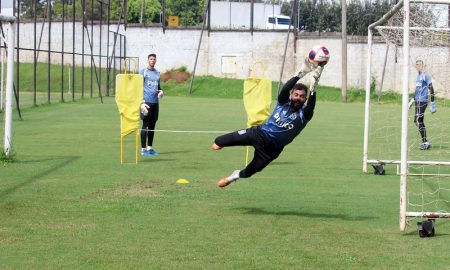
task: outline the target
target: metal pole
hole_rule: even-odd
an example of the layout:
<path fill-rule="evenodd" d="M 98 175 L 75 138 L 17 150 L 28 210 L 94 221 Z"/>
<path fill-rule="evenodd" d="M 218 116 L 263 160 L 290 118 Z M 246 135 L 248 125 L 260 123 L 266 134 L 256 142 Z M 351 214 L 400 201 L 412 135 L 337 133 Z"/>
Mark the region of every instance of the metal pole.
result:
<path fill-rule="evenodd" d="M 3 111 L 3 107 L 4 87 L 4 63 L 6 62 L 5 59 L 5 51 L 0 47 L 1 66 L 0 84 L 0 111 Z"/>
<path fill-rule="evenodd" d="M 102 28 L 103 10 L 103 3 L 104 2 L 100 1 L 100 9 L 99 28 L 99 76 L 98 81 L 99 81 L 98 85 L 99 89 L 99 92 L 101 92 L 101 88 L 102 68 L 101 70 L 102 64 Z"/>
<path fill-rule="evenodd" d="M 143 12 L 145 4 L 145 0 L 141 0 L 141 6 L 140 19 L 139 23 L 142 24 L 143 22 Z"/>
<path fill-rule="evenodd" d="M 34 52 L 33 67 L 33 105 L 36 105 L 37 85 L 37 80 L 36 76 L 37 70 L 37 50 L 36 52 L 37 44 L 36 36 L 37 24 L 37 18 L 36 11 L 37 1 L 33 1 L 33 6 L 34 26 L 34 47 L 33 54 Z"/>
<path fill-rule="evenodd" d="M 17 29 L 16 39 L 17 37 L 16 46 L 17 44 L 16 51 L 17 49 L 16 66 L 17 71 L 16 78 L 17 79 L 16 86 L 16 101 L 18 107 L 20 103 L 19 104 L 20 96 L 19 98 L 20 86 L 20 69 L 19 71 L 20 63 L 20 50 L 19 52 L 20 44 L 20 19 L 20 15 L 19 17 L 20 11 L 20 0 L 17 0 L 17 15 L 16 19 Z"/>
<path fill-rule="evenodd" d="M 284 70 L 284 66 L 287 52 L 287 48 L 289 40 L 290 33 L 291 27 L 291 23 L 289 23 L 289 28 L 288 26 L 287 34 L 284 51 L 282 64 L 280 74 L 278 86 L 278 93 L 280 92 L 282 77 Z M 295 5 L 293 5 L 292 8 L 292 13 L 290 14 L 293 14 L 295 9 Z M 295 40 L 295 35 L 294 38 Z"/>
<path fill-rule="evenodd" d="M 165 35 L 165 23 L 166 17 L 165 19 L 166 15 L 166 0 L 162 0 L 162 20 L 161 20 L 163 32 Z"/>
<path fill-rule="evenodd" d="M 84 51 L 85 45 L 85 32 L 86 31 L 82 30 L 82 81 L 81 98 L 84 98 L 85 83 L 84 82 L 85 76 L 84 71 L 85 49 Z M 82 0 L 82 28 L 84 29 L 86 26 L 86 0 Z"/>
<path fill-rule="evenodd" d="M 48 60 L 48 68 L 47 87 L 47 100 L 49 104 L 51 96 L 50 98 L 51 93 L 50 89 L 51 85 L 51 17 L 51 0 L 47 0 L 48 9 L 47 7 L 48 15 Z"/>
<path fill-rule="evenodd" d="M 75 99 L 75 17 L 76 13 L 75 8 L 75 1 L 73 1 L 72 4 L 72 16 L 73 20 L 72 24 L 73 28 L 72 39 L 72 101 L 76 100 Z"/>
<path fill-rule="evenodd" d="M 110 34 L 110 4 L 111 0 L 108 0 L 108 4 L 107 21 L 107 44 L 106 48 L 107 52 L 107 72 L 106 77 L 107 75 L 106 82 L 106 93 L 108 97 L 110 93 L 110 91 L 109 93 L 110 87 L 110 78 L 111 64 L 109 61 L 109 46 L 110 38 L 109 40 Z M 120 22 L 120 19 L 119 20 Z"/>
<path fill-rule="evenodd" d="M 298 5 L 298 0 L 294 0 L 294 4 L 293 11 L 291 18 L 292 18 L 294 30 L 293 28 L 294 38 L 293 46 L 294 54 L 295 56 L 297 51 L 296 49 L 297 47 L 297 42 L 298 30 L 297 32 L 298 26 L 298 9 L 299 3 Z"/>
<path fill-rule="evenodd" d="M 15 18 L 11 16 L 0 15 L 2 18 L 2 20 L 9 19 L 8 43 L 7 64 L 6 94 L 5 113 L 5 120 L 4 149 L 4 153 L 6 157 L 10 156 L 12 148 L 12 108 L 13 88 L 14 72 L 14 68 L 10 68 L 14 66 L 14 53 L 15 31 L 16 26 L 14 22 Z"/>
<path fill-rule="evenodd" d="M 368 149 L 369 131 L 369 120 L 370 94 L 371 72 L 372 47 L 372 30 L 369 26 L 368 31 L 368 44 L 367 67 L 366 73 L 365 98 L 365 113 L 364 132 L 363 155 L 363 172 L 367 172 Z"/>
<path fill-rule="evenodd" d="M 206 15 L 208 11 L 208 8 L 210 4 L 210 0 L 208 0 L 208 2 L 203 15 L 203 21 L 200 38 L 199 41 L 196 55 L 193 72 L 192 75 L 190 82 L 189 93 L 190 95 L 192 92 L 192 87 L 195 75 L 196 68 L 197 64 L 198 57 L 201 45 L 202 38 L 205 25 L 206 21 Z"/>
<path fill-rule="evenodd" d="M 232 3 L 233 2 L 229 1 L 229 28 L 227 29 L 231 29 L 231 18 L 232 14 L 231 16 L 232 12 L 231 14 Z"/>
<path fill-rule="evenodd" d="M 116 92 L 115 94 L 116 84 L 116 79 L 115 81 L 116 75 L 116 57 L 114 56 L 112 56 L 113 62 L 114 60 L 113 64 L 114 68 L 113 69 L 113 78 L 114 76 L 113 83 L 113 90 L 115 96 Z M 114 33 L 115 37 L 115 41 L 117 38 L 117 33 Z M 113 49 L 115 53 L 115 45 L 113 48 Z M 120 56 L 120 53 L 119 54 Z"/>
<path fill-rule="evenodd" d="M 282 64 L 280 74 L 278 86 L 278 91 L 277 89 L 278 94 L 280 92 L 282 77 L 284 71 L 284 67 L 287 50 L 287 47 L 289 39 L 291 25 L 290 24 L 288 28 L 287 35 L 285 45 L 284 51 Z"/>
<path fill-rule="evenodd" d="M 254 25 L 253 26 L 254 18 L 254 0 L 251 0 L 250 16 L 250 31 L 251 35 L 253 35 Z"/>
<path fill-rule="evenodd" d="M 409 85 L 409 69 L 409 38 L 410 16 L 410 5 L 409 0 L 405 0 L 403 10 L 404 25 L 403 34 L 403 74 L 402 113 L 402 123 L 401 146 L 401 157 L 400 180 L 400 216 L 399 220 L 400 226 L 400 230 L 403 231 L 406 229 L 406 221 L 407 199 L 407 173 L 408 145 L 408 105 L 409 95 L 408 91 Z"/>
<path fill-rule="evenodd" d="M 384 60 L 383 67 L 382 71 L 381 78 L 380 86 L 378 92 L 378 103 L 379 103 L 381 99 L 382 91 L 384 80 L 385 73 L 387 61 L 387 59 L 389 48 L 389 44 L 386 44 L 386 48 Z"/>
<path fill-rule="evenodd" d="M 341 89 L 341 101 L 343 102 L 347 102 L 347 5 L 346 0 L 341 0 L 341 7 L 342 11 L 341 15 L 342 35 L 341 40 L 342 68 Z"/>
<path fill-rule="evenodd" d="M 93 87 L 92 89 L 93 83 L 93 29 L 94 11 L 93 0 L 91 0 L 91 36 L 90 40 L 92 41 L 90 45 L 91 49 L 91 54 L 90 58 L 91 60 L 90 67 L 90 96 L 92 99 L 93 93 Z"/>
<path fill-rule="evenodd" d="M 64 32 L 65 14 L 65 6 L 64 2 L 66 1 L 62 1 L 62 23 L 61 28 L 62 26 L 61 37 L 61 101 L 64 102 Z"/>

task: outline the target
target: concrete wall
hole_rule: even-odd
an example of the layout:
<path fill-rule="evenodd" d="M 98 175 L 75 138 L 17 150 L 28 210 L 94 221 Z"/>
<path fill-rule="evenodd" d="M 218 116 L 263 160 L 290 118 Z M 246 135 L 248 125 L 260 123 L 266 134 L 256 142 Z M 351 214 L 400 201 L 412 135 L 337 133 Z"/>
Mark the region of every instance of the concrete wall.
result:
<path fill-rule="evenodd" d="M 287 35 L 285 31 L 262 31 L 253 33 L 236 31 L 218 31 L 209 33 L 204 31 L 197 64 L 196 75 L 209 75 L 242 79 L 249 76 L 252 65 L 256 62 L 262 62 L 266 67 L 265 76 L 275 81 L 279 80 L 282 68 L 285 45 Z M 129 26 L 126 31 L 127 41 L 127 55 L 139 57 L 139 68 L 146 67 L 148 53 L 154 53 L 158 55 L 157 69 L 164 71 L 186 65 L 189 71 L 193 70 L 201 32 L 199 29 L 167 29 L 164 34 L 160 27 L 137 27 Z M 296 43 L 296 47 L 294 52 L 294 39 L 291 33 L 289 40 L 282 79 L 285 82 L 289 77 L 298 72 L 302 60 L 307 54 L 310 48 L 318 44 L 324 44 L 331 52 L 331 59 L 324 72 L 321 79 L 321 85 L 341 87 L 341 40 L 338 34 L 300 36 Z M 348 87 L 365 88 L 367 64 L 367 40 L 363 37 L 358 39 L 350 39 L 348 43 Z M 390 45 L 383 89 L 400 91 L 402 87 L 401 79 L 402 51 Z M 449 56 L 448 48 L 442 51 L 435 51 L 414 49 L 412 53 L 410 78 L 410 90 L 414 87 L 415 71 L 412 64 L 421 55 L 425 54 L 437 56 L 444 65 L 439 68 L 441 76 L 433 79 L 446 80 L 450 75 L 448 62 Z M 372 77 L 380 84 L 382 71 L 386 49 L 386 43 L 375 43 L 373 47 L 373 54 Z M 33 48 L 33 24 L 22 23 L 20 33 L 20 46 L 24 48 Z M 61 50 L 61 24 L 52 23 L 52 49 Z M 65 51 L 72 51 L 72 26 L 68 22 L 65 26 Z M 81 52 L 81 24 L 77 23 L 76 30 L 76 52 Z M 98 26 L 94 26 L 94 53 L 98 53 L 100 32 Z M 32 52 L 20 51 L 21 61 L 32 62 Z M 106 56 L 106 27 L 102 31 L 102 52 Z M 44 26 L 41 48 L 47 49 L 47 31 Z M 52 62 L 59 63 L 61 58 L 60 53 L 52 56 Z M 46 62 L 46 53 L 40 52 L 39 61 Z M 446 83 L 435 81 L 437 87 L 443 89 Z M 90 52 L 87 37 L 85 43 L 86 53 Z M 76 64 L 81 66 L 81 57 L 76 57 Z M 71 63 L 71 58 L 69 54 L 64 60 Z M 109 48 L 111 56 L 112 43 L 111 39 Z M 105 68 L 105 60 L 100 64 Z M 99 66 L 99 61 L 96 57 L 96 65 Z M 306 83 L 309 78 L 303 79 Z M 90 61 L 89 57 L 84 61 Z M 429 58 L 425 58 L 426 63 Z"/>

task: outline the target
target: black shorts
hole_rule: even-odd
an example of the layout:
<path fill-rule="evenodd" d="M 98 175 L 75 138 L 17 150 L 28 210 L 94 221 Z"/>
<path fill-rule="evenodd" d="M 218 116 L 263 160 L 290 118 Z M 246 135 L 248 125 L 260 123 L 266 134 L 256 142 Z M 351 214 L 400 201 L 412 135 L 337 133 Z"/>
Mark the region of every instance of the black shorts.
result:
<path fill-rule="evenodd" d="M 156 122 L 158 120 L 159 112 L 159 104 L 157 103 L 146 103 L 150 108 L 148 109 L 148 113 L 147 115 L 143 115 L 141 111 L 140 116 L 140 118 L 145 121 L 150 121 L 152 120 Z"/>
<path fill-rule="evenodd" d="M 223 147 L 234 146 L 252 146 L 255 148 L 253 160 L 249 163 L 245 169 L 240 172 L 240 177 L 247 178 L 251 176 L 255 173 L 260 171 L 264 168 L 270 163 L 278 157 L 283 150 L 283 147 L 279 147 L 273 144 L 265 135 L 259 126 L 249 128 L 237 131 L 220 136 L 216 138 L 215 143 L 219 146 Z"/>

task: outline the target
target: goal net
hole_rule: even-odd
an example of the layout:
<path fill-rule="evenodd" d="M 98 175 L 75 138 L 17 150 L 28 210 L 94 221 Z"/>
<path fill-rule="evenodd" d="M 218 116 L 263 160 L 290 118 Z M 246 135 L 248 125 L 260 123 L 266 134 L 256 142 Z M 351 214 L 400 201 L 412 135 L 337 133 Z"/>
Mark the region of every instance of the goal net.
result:
<path fill-rule="evenodd" d="M 398 3 L 378 21 L 369 26 L 368 37 L 368 52 L 364 138 L 363 170 L 367 172 L 371 165 L 397 167 L 396 171 L 400 178 L 400 230 L 405 230 L 407 224 L 415 218 L 437 218 L 450 217 L 450 121 L 450 110 L 447 105 L 450 94 L 450 56 L 449 1 L 438 0 L 412 1 L 405 0 Z M 421 63 L 424 65 L 424 70 L 430 75 L 435 95 L 436 113 L 431 113 L 431 93 L 429 89 L 427 106 L 423 116 L 424 127 L 417 124 L 423 121 L 419 120 L 420 112 L 414 101 L 409 107 L 409 100 L 414 97 L 418 72 L 416 65 Z M 374 103 L 369 96 L 374 96 L 374 86 L 383 83 L 384 94 Z M 423 145 L 424 136 L 431 146 Z M 396 91 L 399 95 L 387 94 Z M 390 95 L 389 101 L 382 99 Z"/>

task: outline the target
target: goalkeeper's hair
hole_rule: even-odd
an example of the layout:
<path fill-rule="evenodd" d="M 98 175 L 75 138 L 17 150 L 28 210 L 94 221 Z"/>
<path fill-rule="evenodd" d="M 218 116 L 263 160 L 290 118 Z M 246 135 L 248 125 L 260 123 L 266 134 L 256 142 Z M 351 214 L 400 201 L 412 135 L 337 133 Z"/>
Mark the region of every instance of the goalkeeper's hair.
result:
<path fill-rule="evenodd" d="M 293 92 L 295 90 L 304 90 L 307 95 L 308 93 L 308 89 L 306 85 L 301 83 L 297 83 L 299 84 L 295 84 L 294 87 L 293 87 L 291 92 Z"/>
<path fill-rule="evenodd" d="M 148 58 L 153 57 L 157 58 L 156 57 L 156 54 L 154 53 L 152 53 L 148 55 Z"/>

